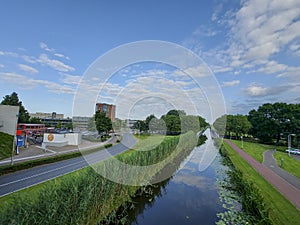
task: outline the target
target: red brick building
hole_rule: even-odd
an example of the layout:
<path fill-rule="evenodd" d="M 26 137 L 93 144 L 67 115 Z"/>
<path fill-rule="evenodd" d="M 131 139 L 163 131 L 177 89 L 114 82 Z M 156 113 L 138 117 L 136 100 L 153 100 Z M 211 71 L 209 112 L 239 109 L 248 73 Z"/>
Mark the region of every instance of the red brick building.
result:
<path fill-rule="evenodd" d="M 101 103 L 96 103 L 96 111 L 105 112 L 107 117 L 111 119 L 114 123 L 115 119 L 116 106 L 111 104 Z"/>

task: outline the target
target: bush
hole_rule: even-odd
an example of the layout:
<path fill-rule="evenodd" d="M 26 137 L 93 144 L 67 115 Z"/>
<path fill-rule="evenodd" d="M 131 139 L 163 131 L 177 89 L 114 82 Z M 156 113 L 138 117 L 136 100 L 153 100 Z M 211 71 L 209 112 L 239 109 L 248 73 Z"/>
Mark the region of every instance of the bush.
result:
<path fill-rule="evenodd" d="M 107 148 L 112 147 L 112 143 L 108 143 L 110 144 L 105 144 L 104 147 Z"/>

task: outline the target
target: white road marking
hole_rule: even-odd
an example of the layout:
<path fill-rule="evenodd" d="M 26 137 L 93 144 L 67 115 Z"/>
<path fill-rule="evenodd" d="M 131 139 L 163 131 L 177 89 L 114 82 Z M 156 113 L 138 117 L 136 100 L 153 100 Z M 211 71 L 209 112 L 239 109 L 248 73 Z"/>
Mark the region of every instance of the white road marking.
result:
<path fill-rule="evenodd" d="M 51 172 L 64 168 L 78 164 L 82 163 L 83 162 L 85 161 L 81 161 L 79 162 L 78 162 L 70 164 L 60 167 L 50 170 L 37 174 L 27 177 L 13 181 L 3 184 L 0 185 L 0 187 L 6 186 L 10 184 L 15 183 L 29 179 L 35 177 L 46 174 L 50 172 Z M 52 177 L 51 179 L 53 179 Z"/>

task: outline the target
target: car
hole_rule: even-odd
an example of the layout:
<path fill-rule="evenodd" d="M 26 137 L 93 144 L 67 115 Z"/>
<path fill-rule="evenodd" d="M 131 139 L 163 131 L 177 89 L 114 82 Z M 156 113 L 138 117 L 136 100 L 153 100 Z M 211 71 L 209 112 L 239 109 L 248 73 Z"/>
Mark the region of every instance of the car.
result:
<path fill-rule="evenodd" d="M 291 148 L 292 149 L 287 149 L 286 152 L 291 154 L 300 155 L 300 150 L 299 149 L 295 149 Z"/>

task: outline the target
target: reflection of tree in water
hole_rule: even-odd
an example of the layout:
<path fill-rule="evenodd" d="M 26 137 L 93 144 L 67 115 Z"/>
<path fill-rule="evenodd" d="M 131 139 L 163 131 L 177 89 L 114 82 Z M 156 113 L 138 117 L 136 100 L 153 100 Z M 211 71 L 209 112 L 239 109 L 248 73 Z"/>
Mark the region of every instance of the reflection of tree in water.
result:
<path fill-rule="evenodd" d="M 161 197 L 166 194 L 166 188 L 172 178 L 172 176 L 164 181 L 151 185 L 141 187 L 135 194 L 135 196 L 131 198 L 131 201 L 123 205 L 115 212 L 108 216 L 109 217 L 103 221 L 107 221 L 105 222 L 102 221 L 100 224 L 133 224 L 133 223 L 137 224 L 136 220 L 139 214 L 142 214 L 146 208 L 150 208 L 154 206 L 155 200 Z M 157 180 L 156 177 L 160 177 L 162 173 L 163 174 L 174 174 L 179 168 L 181 164 L 190 154 L 194 149 L 182 149 L 178 155 L 168 164 L 155 176 L 154 176 L 153 180 Z M 206 135 L 201 135 L 201 139 L 200 137 L 197 146 L 204 144 L 207 139 Z"/>

